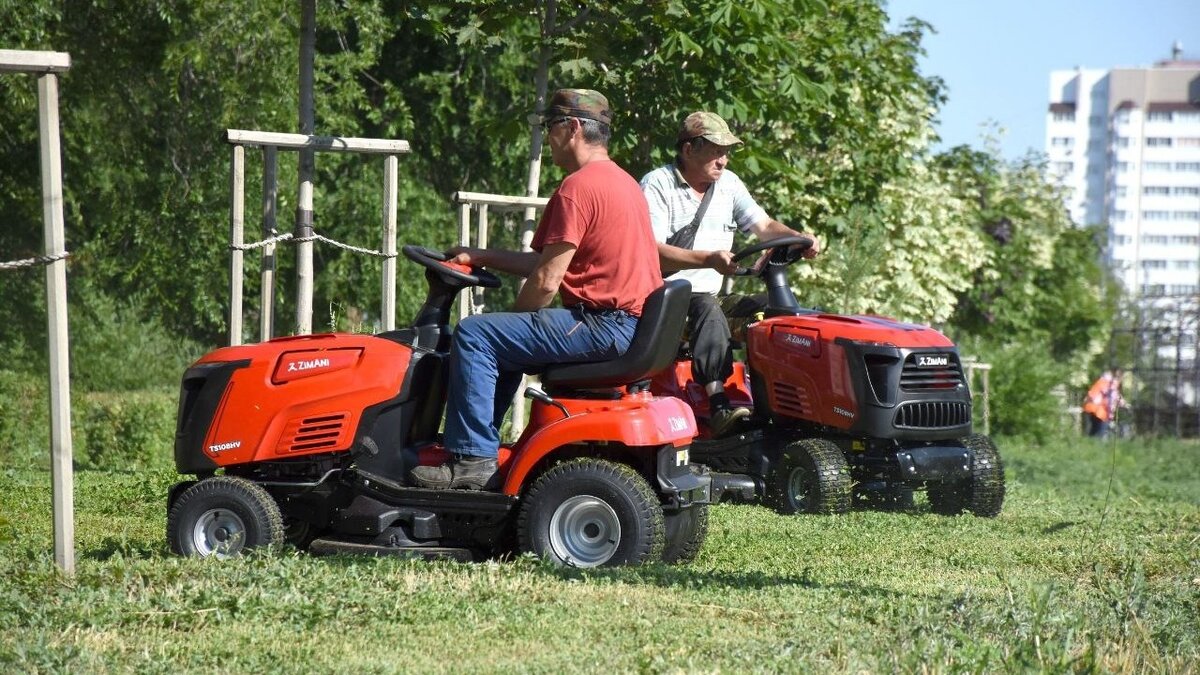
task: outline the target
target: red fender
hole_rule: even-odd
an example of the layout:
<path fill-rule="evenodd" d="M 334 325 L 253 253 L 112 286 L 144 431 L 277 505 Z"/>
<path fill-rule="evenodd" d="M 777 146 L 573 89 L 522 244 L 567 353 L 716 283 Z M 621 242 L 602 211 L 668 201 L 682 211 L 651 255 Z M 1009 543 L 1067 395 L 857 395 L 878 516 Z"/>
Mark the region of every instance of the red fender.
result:
<path fill-rule="evenodd" d="M 505 494 L 515 496 L 519 494 L 531 470 L 545 457 L 561 447 L 586 442 L 614 442 L 630 447 L 658 448 L 667 445 L 683 448 L 689 445 L 697 430 L 692 410 L 682 401 L 672 397 L 656 398 L 645 392 L 613 400 L 577 399 L 556 399 L 572 414 L 568 418 L 555 406 L 534 401 L 529 425 L 515 446 L 503 488 Z"/>

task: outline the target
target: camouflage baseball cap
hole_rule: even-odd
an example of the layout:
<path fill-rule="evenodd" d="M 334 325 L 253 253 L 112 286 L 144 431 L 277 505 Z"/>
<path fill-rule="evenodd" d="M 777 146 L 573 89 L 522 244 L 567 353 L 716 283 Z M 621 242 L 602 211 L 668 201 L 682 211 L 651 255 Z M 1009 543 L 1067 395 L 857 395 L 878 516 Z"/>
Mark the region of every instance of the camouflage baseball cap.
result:
<path fill-rule="evenodd" d="M 743 145 L 742 141 L 731 133 L 727 123 L 717 114 L 709 112 L 694 112 L 686 117 L 677 136 L 677 144 L 698 137 L 702 137 L 714 144 L 724 146 Z"/>
<path fill-rule="evenodd" d="M 552 96 L 542 116 L 543 120 L 548 120 L 561 117 L 573 117 L 598 121 L 605 124 L 611 124 L 612 114 L 608 101 L 602 94 L 593 90 L 583 89 L 559 89 Z"/>

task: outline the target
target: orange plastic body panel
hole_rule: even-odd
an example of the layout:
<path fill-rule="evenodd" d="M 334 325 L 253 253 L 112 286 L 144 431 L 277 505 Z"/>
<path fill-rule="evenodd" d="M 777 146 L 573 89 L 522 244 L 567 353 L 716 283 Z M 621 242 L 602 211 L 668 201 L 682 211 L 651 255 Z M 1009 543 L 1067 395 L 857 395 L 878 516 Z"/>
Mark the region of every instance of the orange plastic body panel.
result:
<path fill-rule="evenodd" d="M 323 334 L 282 338 L 259 344 L 219 349 L 205 356 L 198 363 L 250 360 L 250 365 L 234 372 L 205 438 L 204 451 L 219 467 L 350 449 L 363 410 L 398 395 L 411 358 L 411 349 L 397 343 L 367 335 Z"/>
<path fill-rule="evenodd" d="M 849 316 L 825 314 L 765 318 L 747 329 L 747 349 L 749 359 L 766 388 L 769 408 L 776 414 L 807 420 L 842 429 L 850 428 L 858 407 L 845 349 L 837 343 L 839 339 L 905 348 L 935 347 L 954 348 L 953 342 L 939 332 L 927 326 L 905 323 L 878 316 Z M 692 378 L 691 361 L 681 360 L 652 379 L 652 391 L 656 394 L 676 397 L 686 401 L 700 418 L 708 417 L 708 398 L 702 386 Z M 734 406 L 754 406 L 748 372 L 743 363 L 735 362 L 732 375 L 725 381 L 725 392 Z M 702 427 L 699 438 L 708 438 L 708 430 Z"/>
<path fill-rule="evenodd" d="M 687 447 L 697 432 L 694 415 L 685 402 L 672 397 L 656 398 L 645 391 L 613 400 L 578 399 L 556 398 L 572 415 L 566 418 L 556 406 L 533 402 L 529 425 L 513 448 L 513 454 L 506 473 L 502 491 L 511 496 L 518 495 L 530 471 L 545 457 L 560 447 L 587 442 L 610 442 L 632 447 L 660 447 L 668 444 L 680 448 Z"/>
<path fill-rule="evenodd" d="M 836 428 L 848 429 L 857 415 L 859 405 L 844 348 L 837 343 L 839 339 L 905 348 L 932 347 L 953 348 L 953 343 L 939 332 L 927 326 L 905 323 L 879 316 L 849 316 L 826 314 L 806 315 L 770 318 L 754 324 L 747 330 L 747 349 L 749 358 L 766 388 L 770 408 L 776 414 L 808 420 Z"/>

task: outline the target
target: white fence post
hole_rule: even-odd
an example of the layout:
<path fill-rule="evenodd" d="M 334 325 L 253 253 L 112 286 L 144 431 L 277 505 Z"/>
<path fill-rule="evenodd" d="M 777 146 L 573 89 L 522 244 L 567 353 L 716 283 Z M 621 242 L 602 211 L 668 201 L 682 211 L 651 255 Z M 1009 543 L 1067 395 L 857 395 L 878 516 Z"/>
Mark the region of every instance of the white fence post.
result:
<path fill-rule="evenodd" d="M 260 342 L 269 341 L 273 336 L 274 312 L 274 292 L 276 265 L 276 245 L 271 243 L 264 246 L 261 254 L 260 325 Z M 276 237 L 277 179 L 277 148 L 271 144 L 263 147 L 262 214 L 262 236 L 264 241 Z"/>
<path fill-rule="evenodd" d="M 242 344 L 243 339 L 242 335 L 244 252 L 242 247 L 244 243 L 244 169 L 245 149 L 241 144 L 233 147 L 231 166 L 231 188 L 232 196 L 230 216 L 231 238 L 230 295 L 229 345 L 234 346 Z"/>
<path fill-rule="evenodd" d="M 396 299 L 396 265 L 398 174 L 398 156 L 389 154 L 385 159 L 384 170 L 384 188 L 383 209 L 384 231 L 382 250 L 384 255 L 382 269 L 381 318 L 383 331 L 389 331 L 395 329 Z"/>

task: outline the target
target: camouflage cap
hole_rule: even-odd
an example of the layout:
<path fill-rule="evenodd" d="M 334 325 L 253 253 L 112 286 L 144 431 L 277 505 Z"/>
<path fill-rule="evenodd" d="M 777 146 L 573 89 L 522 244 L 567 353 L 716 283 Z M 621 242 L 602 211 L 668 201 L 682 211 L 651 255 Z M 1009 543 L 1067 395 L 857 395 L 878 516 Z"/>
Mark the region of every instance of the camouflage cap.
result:
<path fill-rule="evenodd" d="M 702 137 L 714 144 L 724 146 L 743 145 L 742 141 L 732 134 L 726 122 L 717 114 L 709 112 L 694 112 L 686 117 L 677 136 L 677 143 L 681 143 L 697 137 Z"/>
<path fill-rule="evenodd" d="M 594 120 L 611 125 L 612 113 L 607 100 L 602 94 L 593 90 L 583 89 L 559 89 L 552 96 L 542 116 L 543 120 L 548 120 L 560 117 L 573 117 Z"/>

